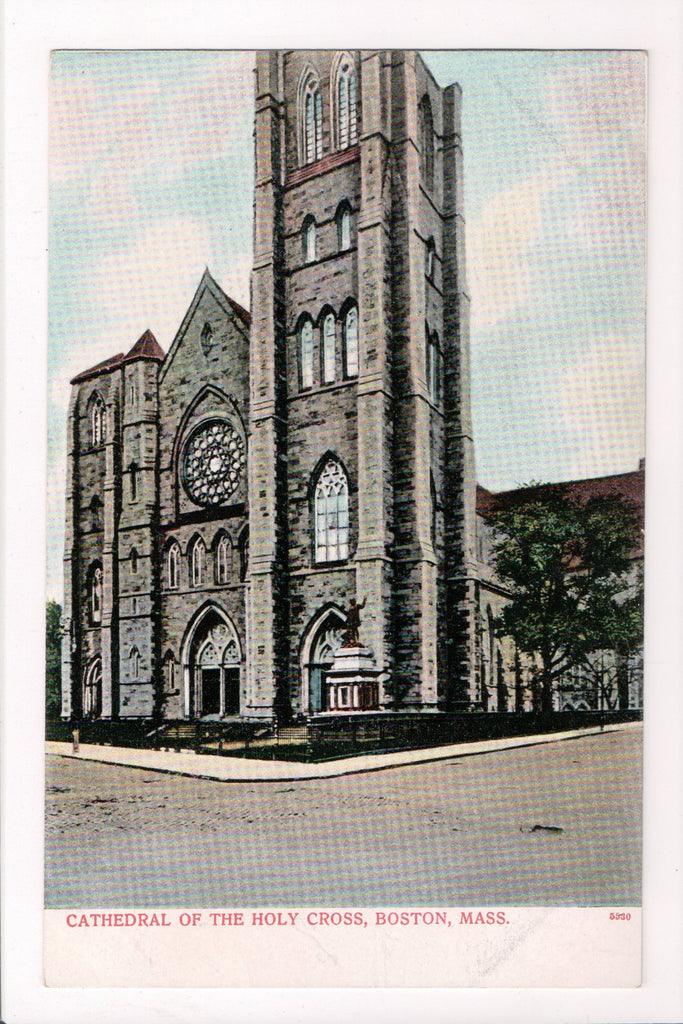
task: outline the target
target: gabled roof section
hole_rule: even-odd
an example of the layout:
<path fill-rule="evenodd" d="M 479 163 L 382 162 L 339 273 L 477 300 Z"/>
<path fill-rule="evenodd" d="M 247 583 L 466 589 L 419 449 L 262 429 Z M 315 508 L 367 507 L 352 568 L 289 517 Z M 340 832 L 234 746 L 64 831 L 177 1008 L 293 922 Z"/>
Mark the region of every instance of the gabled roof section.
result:
<path fill-rule="evenodd" d="M 162 362 L 165 356 L 155 337 L 151 331 L 147 329 L 121 361 L 128 362 L 137 359 L 147 359 Z"/>
<path fill-rule="evenodd" d="M 617 494 L 629 500 L 637 509 L 642 510 L 644 506 L 644 466 L 635 471 L 590 479 L 533 485 L 502 492 L 490 492 L 478 484 L 477 489 L 477 511 L 483 514 L 504 509 L 518 507 L 552 493 L 572 498 L 582 503 L 593 497 Z"/>
<path fill-rule="evenodd" d="M 489 492 L 478 484 L 477 489 L 477 512 L 484 517 L 495 512 L 517 508 L 551 494 L 557 494 L 581 504 L 598 497 L 618 496 L 628 502 L 633 508 L 642 526 L 644 521 L 645 505 L 644 490 L 645 472 L 644 459 L 637 470 L 625 473 L 590 479 L 533 485 L 503 492 Z M 634 556 L 642 556 L 642 535 L 633 551 Z"/>
<path fill-rule="evenodd" d="M 71 385 L 78 384 L 87 380 L 98 377 L 115 369 L 124 361 L 124 354 L 120 353 L 103 361 L 88 369 L 83 371 L 70 380 Z"/>
<path fill-rule="evenodd" d="M 204 292 L 208 290 L 217 302 L 233 320 L 240 331 L 247 339 L 251 321 L 250 315 L 245 309 L 226 294 L 212 276 L 206 267 L 189 308 L 185 315 L 166 357 L 160 375 L 160 380 L 164 377 L 195 313 Z"/>

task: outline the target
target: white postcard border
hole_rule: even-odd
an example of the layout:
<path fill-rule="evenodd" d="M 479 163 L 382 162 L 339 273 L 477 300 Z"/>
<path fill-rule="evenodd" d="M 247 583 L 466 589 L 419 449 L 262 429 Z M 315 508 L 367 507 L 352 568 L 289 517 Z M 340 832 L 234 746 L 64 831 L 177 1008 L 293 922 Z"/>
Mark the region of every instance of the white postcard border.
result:
<path fill-rule="evenodd" d="M 681 446 L 681 279 L 681 65 L 682 9 L 676 1 L 492 2 L 407 5 L 351 3 L 318 5 L 293 19 L 284 4 L 226 4 L 213 0 L 169 0 L 41 3 L 36 0 L 8 0 L 4 10 L 6 187 L 5 242 L 7 256 L 4 433 L 4 648 L 2 714 L 3 1019 L 9 1024 L 185 1020 L 300 1021 L 319 1019 L 323 1007 L 326 1021 L 448 1019 L 526 1021 L 676 1021 L 683 1010 L 680 969 L 683 952 L 681 906 L 682 659 Z M 66 47 L 219 48 L 288 45 L 329 45 L 337 39 L 365 45 L 453 48 L 639 48 L 650 52 L 650 165 L 648 311 L 647 577 L 645 770 L 644 983 L 639 990 L 542 991 L 526 990 L 342 991 L 322 994 L 307 990 L 56 990 L 42 985 L 42 826 L 43 822 L 42 685 L 44 668 L 45 408 L 47 278 L 46 105 L 49 49 Z"/>

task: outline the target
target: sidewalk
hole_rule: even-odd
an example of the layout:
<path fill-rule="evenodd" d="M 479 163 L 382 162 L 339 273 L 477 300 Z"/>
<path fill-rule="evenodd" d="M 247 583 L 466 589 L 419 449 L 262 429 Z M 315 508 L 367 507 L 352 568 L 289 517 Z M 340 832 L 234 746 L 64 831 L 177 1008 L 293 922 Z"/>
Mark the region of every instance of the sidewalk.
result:
<path fill-rule="evenodd" d="M 70 743 L 47 741 L 45 745 L 47 754 L 109 764 L 227 782 L 278 782 L 328 778 L 487 753 L 553 742 L 565 741 L 595 734 L 643 728 L 641 722 L 589 728 L 557 733 L 515 737 L 380 754 L 369 754 L 316 764 L 239 758 L 226 756 L 200 755 L 190 751 L 172 752 L 83 744 L 75 755 Z"/>

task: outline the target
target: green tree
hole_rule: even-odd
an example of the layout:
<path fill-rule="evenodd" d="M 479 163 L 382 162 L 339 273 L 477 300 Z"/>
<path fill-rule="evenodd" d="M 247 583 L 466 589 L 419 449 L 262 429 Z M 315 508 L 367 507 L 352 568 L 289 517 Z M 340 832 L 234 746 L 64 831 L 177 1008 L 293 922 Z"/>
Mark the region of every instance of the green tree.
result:
<path fill-rule="evenodd" d="M 631 559 L 639 526 L 634 508 L 618 496 L 595 497 L 581 503 L 553 489 L 541 492 L 529 490 L 514 506 L 497 510 L 487 517 L 495 531 L 494 560 L 497 573 L 511 598 L 494 625 L 498 634 L 512 637 L 520 651 L 538 657 L 540 666 L 536 682 L 540 687 L 541 710 L 552 711 L 554 682 L 571 668 L 588 662 L 593 653 L 606 649 L 626 653 L 636 648 L 642 633 L 642 589 Z"/>
<path fill-rule="evenodd" d="M 56 601 L 48 601 L 46 605 L 46 690 L 45 701 L 46 719 L 51 720 L 59 719 L 61 710 L 61 620 L 62 608 Z"/>

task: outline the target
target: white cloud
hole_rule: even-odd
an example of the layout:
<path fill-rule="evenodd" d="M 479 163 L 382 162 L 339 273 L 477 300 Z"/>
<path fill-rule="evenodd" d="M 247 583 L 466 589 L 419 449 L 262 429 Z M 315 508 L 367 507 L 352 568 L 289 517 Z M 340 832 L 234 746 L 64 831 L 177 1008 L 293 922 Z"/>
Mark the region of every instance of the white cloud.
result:
<path fill-rule="evenodd" d="M 52 76 L 50 130 L 51 180 L 56 183 L 85 178 L 91 182 L 95 196 L 129 191 L 132 180 L 153 170 L 157 179 L 174 180 L 191 164 L 223 158 L 233 143 L 233 134 L 245 117 L 251 119 L 253 100 L 253 55 L 247 52 L 205 54 L 202 63 L 186 66 L 182 74 L 176 69 L 177 55 L 170 56 L 166 65 L 159 58 L 151 62 L 144 78 L 140 78 L 136 69 L 129 69 L 120 54 L 104 71 L 100 65 L 97 85 L 89 74 L 86 54 L 82 68 L 61 69 Z"/>
<path fill-rule="evenodd" d="M 479 218 L 469 227 L 467 239 L 468 245 L 468 273 L 472 302 L 472 322 L 475 329 L 495 326 L 526 302 L 529 296 L 532 279 L 530 257 L 541 236 L 543 223 L 543 203 L 549 193 L 567 181 L 569 172 L 560 166 L 551 166 L 495 196 L 484 208 Z"/>

